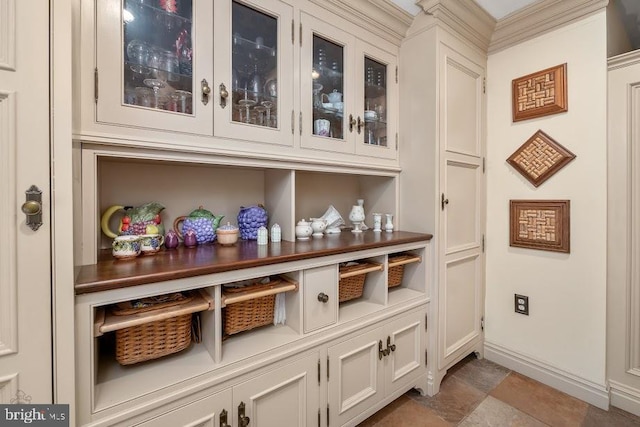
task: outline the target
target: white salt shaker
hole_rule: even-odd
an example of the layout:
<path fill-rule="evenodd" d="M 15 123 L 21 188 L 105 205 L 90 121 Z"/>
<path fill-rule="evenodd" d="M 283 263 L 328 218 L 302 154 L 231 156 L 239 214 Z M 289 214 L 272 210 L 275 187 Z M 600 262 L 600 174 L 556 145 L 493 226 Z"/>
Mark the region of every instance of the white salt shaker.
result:
<path fill-rule="evenodd" d="M 271 240 L 273 243 L 277 243 L 281 241 L 281 228 L 276 222 L 271 228 Z"/>
<path fill-rule="evenodd" d="M 267 227 L 261 226 L 257 231 L 257 244 L 260 245 L 267 245 L 268 243 L 268 232 L 266 228 Z"/>

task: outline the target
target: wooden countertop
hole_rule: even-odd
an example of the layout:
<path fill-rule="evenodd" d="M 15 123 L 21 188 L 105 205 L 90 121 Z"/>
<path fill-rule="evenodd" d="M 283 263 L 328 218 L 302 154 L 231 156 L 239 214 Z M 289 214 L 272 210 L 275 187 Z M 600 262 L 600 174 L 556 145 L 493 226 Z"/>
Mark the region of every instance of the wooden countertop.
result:
<path fill-rule="evenodd" d="M 130 260 L 118 260 L 112 257 L 109 250 L 102 252 L 97 264 L 76 267 L 75 293 L 80 294 L 103 291 L 125 287 L 228 271 L 358 251 L 408 243 L 425 242 L 431 240 L 432 235 L 399 231 L 375 233 L 371 231 L 366 231 L 359 235 L 346 231 L 339 234 L 327 235 L 320 239 L 312 239 L 305 241 L 270 243 L 265 246 L 258 246 L 256 241 L 239 241 L 235 246 L 206 245 L 190 248 L 181 247 L 171 250 L 164 250 L 154 255 L 140 257 Z"/>

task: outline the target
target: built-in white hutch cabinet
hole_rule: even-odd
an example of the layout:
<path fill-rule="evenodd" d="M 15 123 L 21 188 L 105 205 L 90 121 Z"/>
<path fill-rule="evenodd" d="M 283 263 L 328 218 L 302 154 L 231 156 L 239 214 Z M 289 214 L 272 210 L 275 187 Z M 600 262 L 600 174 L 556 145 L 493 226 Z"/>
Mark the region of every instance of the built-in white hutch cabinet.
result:
<path fill-rule="evenodd" d="M 75 288 L 76 393 L 75 418 L 78 426 L 146 426 L 355 425 L 412 387 L 427 390 L 428 317 L 433 283 L 431 235 L 404 231 L 399 221 L 398 56 L 400 41 L 411 17 L 390 4 L 316 1 L 77 0 L 75 137 L 75 254 L 77 269 Z M 137 206 L 150 201 L 162 203 L 160 218 L 168 231 L 176 219 L 201 206 L 235 225 L 239 207 L 262 204 L 269 213 L 269 226 L 280 224 L 283 242 L 257 246 L 256 241 L 240 241 L 234 246 L 209 245 L 171 250 L 129 260 L 114 260 L 110 251 L 112 240 L 100 230 L 101 215 L 112 205 Z M 193 337 L 181 351 L 144 361 L 126 362 L 120 357 L 121 331 L 186 314 L 194 322 Z M 228 330 L 228 305 L 255 295 L 230 298 L 224 285 L 241 281 L 256 281 L 267 277 L 278 283 L 265 292 L 282 296 L 285 320 L 232 334 Z M 348 228 L 339 233 L 296 242 L 295 225 L 301 218 L 319 217 L 332 205 L 349 224 L 348 213 L 358 199 L 364 199 L 367 224 L 371 226 L 373 212 L 393 214 L 394 231 L 352 233 Z M 127 303 L 178 294 L 190 297 L 188 304 L 149 315 L 115 316 L 115 310 Z M 358 297 L 342 299 L 343 266 L 359 262 L 370 266 Z M 402 264 L 401 282 L 390 285 L 390 271 Z M 109 227 L 117 230 L 119 218 L 115 215 Z"/>

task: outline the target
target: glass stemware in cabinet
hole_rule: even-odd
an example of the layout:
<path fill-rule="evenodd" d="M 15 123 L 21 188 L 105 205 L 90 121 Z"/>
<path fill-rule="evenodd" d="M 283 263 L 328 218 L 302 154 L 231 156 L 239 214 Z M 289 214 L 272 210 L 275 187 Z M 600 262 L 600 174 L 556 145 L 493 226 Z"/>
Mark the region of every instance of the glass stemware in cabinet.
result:
<path fill-rule="evenodd" d="M 364 119 L 365 123 L 364 144 L 387 147 L 387 127 L 386 120 L 387 90 L 386 83 L 387 69 L 386 65 L 365 56 L 364 67 Z"/>
<path fill-rule="evenodd" d="M 277 55 L 278 35 L 278 23 L 277 18 L 235 1 L 232 4 L 232 63 L 230 64 L 232 73 L 232 102 L 241 108 L 232 114 L 232 121 L 264 127 L 277 127 L 276 116 L 272 114 L 278 103 L 278 59 Z"/>
<path fill-rule="evenodd" d="M 192 76 L 193 54 L 192 44 L 193 22 L 193 0 L 125 0 L 122 2 L 124 63 L 123 70 L 125 83 L 123 101 L 124 105 L 133 105 L 168 110 L 182 114 L 193 114 L 191 95 L 194 85 Z M 154 92 L 152 100 L 147 91 L 141 90 L 148 85 Z"/>

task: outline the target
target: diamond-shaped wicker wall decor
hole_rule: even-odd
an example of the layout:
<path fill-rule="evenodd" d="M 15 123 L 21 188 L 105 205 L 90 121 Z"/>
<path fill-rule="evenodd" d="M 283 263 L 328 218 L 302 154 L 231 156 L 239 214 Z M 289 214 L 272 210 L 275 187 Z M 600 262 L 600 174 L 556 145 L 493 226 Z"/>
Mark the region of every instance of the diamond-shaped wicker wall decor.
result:
<path fill-rule="evenodd" d="M 541 130 L 538 130 L 535 134 L 514 152 L 506 161 L 512 166 L 536 187 L 540 185 L 548 179 L 576 157 L 576 156 Z"/>
<path fill-rule="evenodd" d="M 512 113 L 514 122 L 568 111 L 567 84 L 567 65 L 566 63 L 512 80 Z"/>

